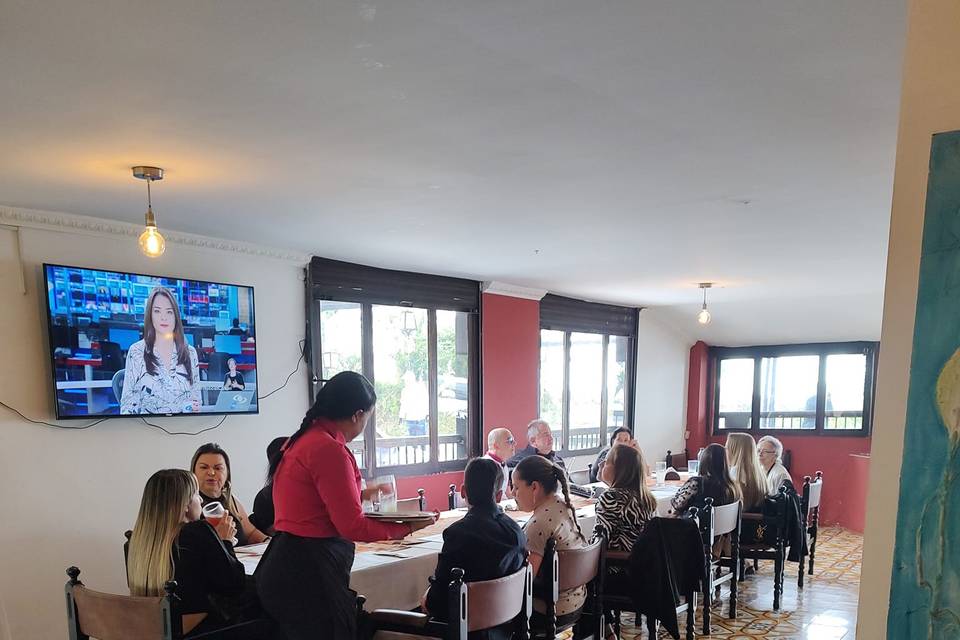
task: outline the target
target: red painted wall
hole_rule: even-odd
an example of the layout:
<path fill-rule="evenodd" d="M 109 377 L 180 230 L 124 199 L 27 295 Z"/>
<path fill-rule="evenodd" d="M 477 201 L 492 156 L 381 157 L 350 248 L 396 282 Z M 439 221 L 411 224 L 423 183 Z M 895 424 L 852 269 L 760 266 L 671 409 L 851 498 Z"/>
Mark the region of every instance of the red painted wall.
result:
<path fill-rule="evenodd" d="M 799 489 L 805 475 L 813 476 L 817 470 L 824 472 L 824 485 L 821 508 L 821 524 L 837 524 L 855 531 L 863 531 L 866 508 L 866 486 L 869 470 L 869 456 L 857 458 L 851 454 L 869 454 L 872 440 L 868 437 L 804 436 L 781 434 L 775 434 L 792 456 L 791 473 Z M 712 436 L 712 395 L 713 383 L 708 367 L 708 345 L 699 342 L 691 348 L 688 389 L 688 404 L 687 425 L 691 433 L 688 442 L 688 449 L 694 456 L 698 449 L 708 443 L 724 443 L 727 436 Z"/>
<path fill-rule="evenodd" d="M 539 337 L 539 301 L 489 294 L 482 294 L 481 328 L 483 445 L 490 430 L 497 427 L 507 427 L 513 432 L 519 446 L 526 446 L 525 430 L 527 423 L 538 415 Z M 414 497 L 418 488 L 424 488 L 429 509 L 446 509 L 449 486 L 452 482 L 458 486 L 462 483 L 462 471 L 423 476 L 415 476 L 397 479 L 399 496 Z"/>

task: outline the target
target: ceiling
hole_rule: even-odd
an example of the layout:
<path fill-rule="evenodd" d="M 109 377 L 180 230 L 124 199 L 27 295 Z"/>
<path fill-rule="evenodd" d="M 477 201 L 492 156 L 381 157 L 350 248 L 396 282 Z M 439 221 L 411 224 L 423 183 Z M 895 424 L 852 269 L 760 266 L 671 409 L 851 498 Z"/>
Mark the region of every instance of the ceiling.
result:
<path fill-rule="evenodd" d="M 131 164 L 156 164 L 168 170 L 153 192 L 160 227 L 254 242 L 381 266 L 502 281 L 590 299 L 652 307 L 683 336 L 721 345 L 879 338 L 905 24 L 905 2 L 886 0 L 603 1 L 553 0 L 228 1 L 172 2 L 0 0 L 0 203 L 142 222 L 145 185 L 129 176 Z M 721 283 L 709 296 L 715 321 L 705 329 L 696 324 L 700 280 Z"/>

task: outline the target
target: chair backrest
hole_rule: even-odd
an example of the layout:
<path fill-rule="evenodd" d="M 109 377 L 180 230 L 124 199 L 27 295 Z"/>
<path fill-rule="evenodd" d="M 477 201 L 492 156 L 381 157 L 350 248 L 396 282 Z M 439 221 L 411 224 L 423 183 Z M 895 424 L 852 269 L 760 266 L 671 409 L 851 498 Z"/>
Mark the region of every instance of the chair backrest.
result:
<path fill-rule="evenodd" d="M 125 540 L 123 544 L 124 563 L 125 567 L 125 574 L 128 567 L 129 548 L 132 535 L 132 530 L 126 530 L 124 533 Z"/>
<path fill-rule="evenodd" d="M 209 354 L 208 358 L 207 379 L 213 381 L 222 381 L 225 377 L 228 370 L 227 364 L 227 360 L 232 357 L 230 354 L 222 352 L 214 352 Z"/>
<path fill-rule="evenodd" d="M 674 469 L 668 469 L 664 475 L 664 481 L 677 481 L 681 479 L 679 472 Z"/>
<path fill-rule="evenodd" d="M 561 550 L 556 553 L 558 564 L 558 587 L 560 591 L 564 591 L 587 584 L 593 580 L 599 572 L 602 548 L 602 540 L 598 539 L 585 547 L 576 549 Z"/>
<path fill-rule="evenodd" d="M 115 342 L 105 341 L 100 341 L 101 365 L 100 369 L 103 371 L 113 371 L 122 370 L 125 366 L 125 361 L 122 355 L 122 350 L 119 344 Z"/>
<path fill-rule="evenodd" d="M 125 376 L 125 369 L 121 369 L 116 371 L 112 378 L 112 387 L 117 403 L 120 403 Z"/>
<path fill-rule="evenodd" d="M 458 490 L 455 484 L 450 484 L 448 494 L 448 509 L 452 510 L 466 506 L 463 499 Z"/>
<path fill-rule="evenodd" d="M 513 620 L 525 610 L 528 616 L 532 608 L 532 568 L 526 563 L 520 570 L 508 576 L 492 580 L 467 583 L 467 631 L 474 631 L 492 628 Z"/>
<path fill-rule="evenodd" d="M 808 511 L 820 506 L 823 483 L 823 475 L 821 471 L 817 471 L 815 480 L 811 482 L 811 476 L 804 476 L 802 499 L 802 505 L 804 509 L 802 516 L 806 516 Z"/>
<path fill-rule="evenodd" d="M 590 468 L 587 469 L 574 471 L 570 472 L 569 476 L 570 480 L 573 484 L 582 485 L 588 484 L 591 482 L 590 477 Z"/>
<path fill-rule="evenodd" d="M 687 464 L 689 459 L 687 450 L 685 449 L 680 453 L 675 454 L 669 449 L 665 458 L 666 466 L 669 467 L 680 470 L 686 470 L 688 465 Z"/>
<path fill-rule="evenodd" d="M 98 640 L 125 640 L 133 637 L 142 640 L 174 640 L 182 636 L 179 617 L 174 611 L 173 602 L 176 583 L 171 581 L 166 587 L 167 595 L 156 597 L 136 597 L 104 593 L 87 589 L 78 578 L 80 570 L 71 566 L 67 571 L 70 578 L 66 586 L 68 625 L 71 640 L 89 636 Z"/>
<path fill-rule="evenodd" d="M 424 511 L 426 506 L 425 494 L 424 489 L 420 488 L 416 491 L 418 492 L 418 497 L 412 498 L 398 499 L 396 508 L 398 512 Z"/>
<path fill-rule="evenodd" d="M 713 532 L 715 536 L 723 535 L 738 530 L 740 526 L 741 510 L 741 501 L 719 506 L 712 507 L 713 526 Z"/>

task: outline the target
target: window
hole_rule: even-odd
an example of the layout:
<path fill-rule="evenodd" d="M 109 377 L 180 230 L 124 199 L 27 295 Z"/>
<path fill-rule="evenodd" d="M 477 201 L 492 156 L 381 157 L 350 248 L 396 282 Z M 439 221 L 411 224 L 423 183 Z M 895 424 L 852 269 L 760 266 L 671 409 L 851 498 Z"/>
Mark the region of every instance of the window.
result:
<path fill-rule="evenodd" d="M 632 401 L 634 386 L 636 322 L 637 309 L 591 303 L 549 295 L 541 303 L 540 364 L 540 418 L 549 422 L 558 448 L 570 453 L 586 454 L 598 451 L 617 427 L 632 425 Z"/>
<path fill-rule="evenodd" d="M 464 280 L 385 270 L 316 258 L 311 263 L 308 285 L 312 300 L 311 327 L 313 363 L 320 377 L 314 381 L 314 393 L 323 382 L 342 370 L 362 372 L 374 385 L 378 399 L 376 409 L 363 435 L 347 445 L 368 477 L 385 473 L 418 474 L 462 468 L 479 441 L 478 324 L 479 284 Z"/>
<path fill-rule="evenodd" d="M 869 431 L 877 343 L 831 343 L 825 344 L 730 348 L 715 348 L 711 350 L 715 371 L 714 433 L 735 430 L 772 432 L 787 431 L 802 433 L 844 433 L 850 435 L 866 435 Z"/>

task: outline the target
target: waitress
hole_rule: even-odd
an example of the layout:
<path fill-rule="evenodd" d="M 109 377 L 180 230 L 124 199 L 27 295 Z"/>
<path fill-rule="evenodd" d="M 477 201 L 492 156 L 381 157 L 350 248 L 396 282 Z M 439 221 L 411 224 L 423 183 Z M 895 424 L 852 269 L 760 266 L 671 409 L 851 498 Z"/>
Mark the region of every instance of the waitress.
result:
<path fill-rule="evenodd" d="M 381 522 L 364 517 L 361 506 L 360 474 L 354 458 L 345 444 L 362 433 L 374 408 L 376 397 L 372 384 L 360 374 L 346 370 L 336 375 L 323 386 L 297 432 L 292 435 L 270 465 L 275 511 L 275 535 L 256 572 L 258 591 L 264 610 L 280 625 L 288 640 L 303 640 L 324 638 L 353 639 L 356 633 L 356 594 L 348 588 L 354 555 L 354 541 L 375 541 L 401 538 L 431 523 L 417 525 Z"/>

